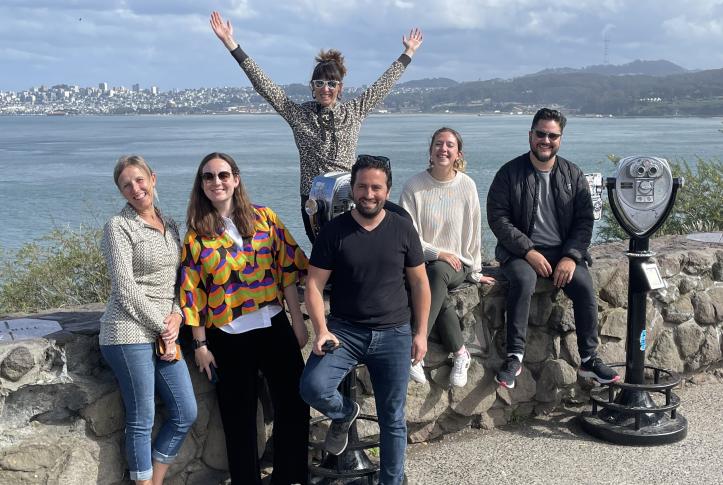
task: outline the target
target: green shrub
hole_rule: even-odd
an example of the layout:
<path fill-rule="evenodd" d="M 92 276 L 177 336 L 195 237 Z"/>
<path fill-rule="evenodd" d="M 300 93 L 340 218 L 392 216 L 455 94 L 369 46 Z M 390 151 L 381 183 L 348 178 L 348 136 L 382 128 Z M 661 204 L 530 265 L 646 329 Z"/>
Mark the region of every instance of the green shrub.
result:
<path fill-rule="evenodd" d="M 110 291 L 110 284 L 107 274 L 106 265 L 100 249 L 102 230 L 82 228 L 77 231 L 65 229 L 56 229 L 36 242 L 26 244 L 12 254 L 5 254 L 2 260 L 2 276 L 0 280 L 0 314 L 19 312 L 33 312 L 46 309 L 106 301 Z"/>
<path fill-rule="evenodd" d="M 713 232 L 723 230 L 723 205 L 721 201 L 723 197 L 723 162 L 716 160 L 706 160 L 698 158 L 694 170 L 686 160 L 669 162 L 674 177 L 684 177 L 684 185 L 677 193 L 675 204 L 668 218 L 661 228 L 656 232 L 654 236 L 687 234 L 697 232 Z M 606 199 L 603 214 L 601 227 L 596 238 L 599 242 L 604 242 L 625 239 L 629 237 L 623 230 L 616 220 Z M 609 157 L 614 164 L 620 160 Z"/>

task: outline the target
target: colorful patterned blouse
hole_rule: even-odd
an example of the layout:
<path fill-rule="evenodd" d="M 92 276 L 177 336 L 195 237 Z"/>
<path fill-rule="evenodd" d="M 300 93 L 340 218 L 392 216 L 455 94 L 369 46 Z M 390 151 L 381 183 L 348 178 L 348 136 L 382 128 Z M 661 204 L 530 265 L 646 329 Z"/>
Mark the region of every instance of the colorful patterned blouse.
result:
<path fill-rule="evenodd" d="M 308 259 L 274 211 L 269 208 L 254 205 L 256 221 L 255 233 L 250 242 L 246 242 L 240 251 L 226 230 L 217 238 L 200 237 L 191 229 L 186 234 L 183 248 L 180 281 L 180 303 L 186 324 L 193 326 L 200 325 L 222 327 L 242 315 L 250 313 L 270 304 L 280 304 L 283 300 L 283 288 L 298 282 L 305 276 L 308 265 Z"/>

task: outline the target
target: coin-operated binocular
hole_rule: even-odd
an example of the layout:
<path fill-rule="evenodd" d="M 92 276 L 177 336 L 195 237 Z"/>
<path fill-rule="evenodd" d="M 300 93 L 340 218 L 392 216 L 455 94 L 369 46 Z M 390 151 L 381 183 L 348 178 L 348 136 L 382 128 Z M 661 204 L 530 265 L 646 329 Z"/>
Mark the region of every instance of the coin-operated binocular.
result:
<path fill-rule="evenodd" d="M 317 176 L 313 179 L 309 198 L 305 204 L 305 211 L 309 217 L 311 227 L 314 237 L 318 237 L 321 228 L 335 217 L 353 208 L 355 205 L 352 199 L 350 182 L 352 175 L 348 172 L 331 172 Z"/>
<path fill-rule="evenodd" d="M 613 367 L 625 367 L 625 380 L 591 390 L 592 412 L 581 415 L 581 424 L 585 431 L 604 440 L 620 444 L 643 445 L 663 444 L 682 440 L 687 432 L 687 420 L 676 411 L 681 401 L 671 390 L 680 382 L 669 370 L 645 365 L 645 352 L 647 344 L 646 317 L 646 299 L 648 291 L 664 288 L 665 283 L 656 264 L 650 260 L 655 254 L 649 250 L 649 237 L 659 229 L 669 215 L 675 202 L 677 190 L 683 186 L 683 178 L 674 178 L 666 159 L 654 157 L 632 156 L 620 160 L 615 176 L 607 179 L 608 198 L 612 212 L 620 225 L 630 236 L 629 250 L 626 254 L 629 259 L 628 313 L 627 317 L 626 362 Z M 654 400 L 651 393 L 659 397 Z"/>

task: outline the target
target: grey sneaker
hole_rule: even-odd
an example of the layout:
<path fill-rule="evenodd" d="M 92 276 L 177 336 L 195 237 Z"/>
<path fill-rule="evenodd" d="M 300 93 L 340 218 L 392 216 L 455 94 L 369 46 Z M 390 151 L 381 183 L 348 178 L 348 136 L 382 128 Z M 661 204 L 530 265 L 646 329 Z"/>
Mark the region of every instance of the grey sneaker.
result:
<path fill-rule="evenodd" d="M 585 362 L 581 363 L 577 373 L 582 377 L 593 379 L 602 384 L 607 384 L 619 381 L 621 377 L 612 368 L 607 365 L 597 356 L 593 356 Z"/>
<path fill-rule="evenodd" d="M 506 357 L 505 361 L 495 377 L 495 381 L 502 386 L 509 389 L 513 389 L 515 387 L 516 377 L 520 375 L 522 371 L 522 364 L 515 355 L 511 355 Z"/>
<path fill-rule="evenodd" d="M 350 417 L 342 420 L 332 420 L 331 424 L 327 433 L 324 446 L 327 452 L 334 455 L 339 455 L 344 452 L 348 444 L 348 433 L 351 426 L 360 413 L 360 407 L 358 403 L 354 402 L 354 406 L 353 411 Z"/>

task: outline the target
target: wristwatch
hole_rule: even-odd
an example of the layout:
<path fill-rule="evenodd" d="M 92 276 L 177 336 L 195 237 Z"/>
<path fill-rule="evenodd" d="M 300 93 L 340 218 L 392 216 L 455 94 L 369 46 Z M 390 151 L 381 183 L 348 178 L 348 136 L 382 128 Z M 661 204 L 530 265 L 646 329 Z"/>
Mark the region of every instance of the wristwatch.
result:
<path fill-rule="evenodd" d="M 192 347 L 195 351 L 196 350 L 202 347 L 207 346 L 207 340 L 198 340 L 194 339 L 192 342 Z"/>

